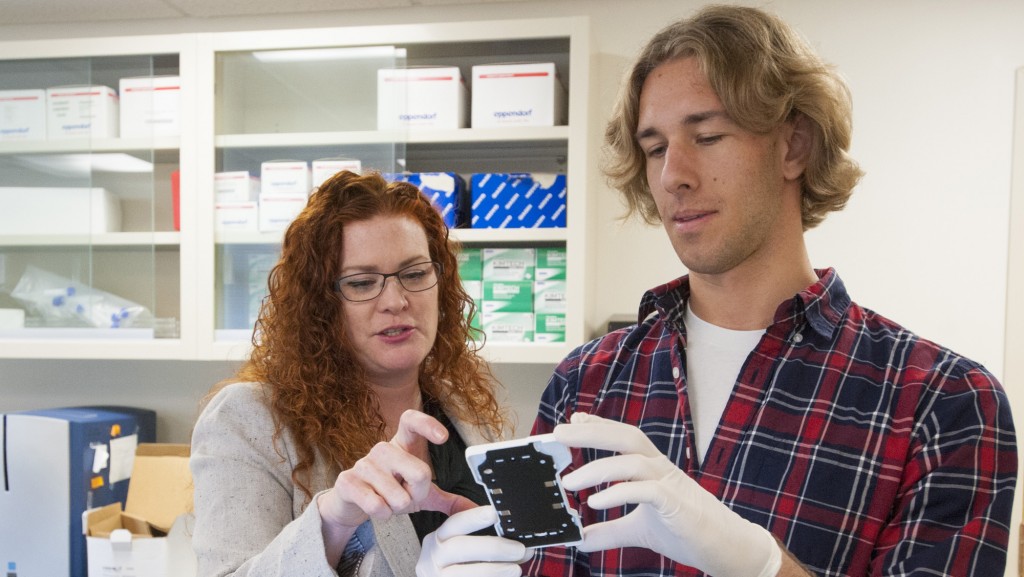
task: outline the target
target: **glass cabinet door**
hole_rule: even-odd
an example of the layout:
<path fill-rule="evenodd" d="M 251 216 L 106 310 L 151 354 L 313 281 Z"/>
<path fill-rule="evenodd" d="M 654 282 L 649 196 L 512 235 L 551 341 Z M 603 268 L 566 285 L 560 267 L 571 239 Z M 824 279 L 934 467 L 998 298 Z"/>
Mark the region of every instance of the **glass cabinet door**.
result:
<path fill-rule="evenodd" d="M 268 272 L 277 261 L 285 228 L 306 203 L 309 194 L 327 176 L 345 167 L 355 172 L 379 171 L 386 173 L 399 172 L 405 155 L 404 144 L 394 137 L 376 132 L 376 86 L 378 69 L 404 66 L 404 51 L 390 46 L 366 47 L 321 47 L 219 52 L 216 57 L 214 222 L 215 254 L 214 302 L 215 342 L 249 342 L 266 289 Z"/>
<path fill-rule="evenodd" d="M 137 127 L 122 123 L 122 113 L 133 114 L 137 105 L 152 110 L 168 91 L 178 89 L 179 56 L 171 54 L 7 60 L 0 61 L 0 310 L 0 338 L 106 338 L 129 339 L 177 338 L 180 315 L 180 273 L 173 179 L 180 167 L 179 138 L 166 127 L 141 121 Z M 166 92 L 149 90 L 125 100 L 124 82 L 149 85 L 161 77 L 172 79 Z"/>

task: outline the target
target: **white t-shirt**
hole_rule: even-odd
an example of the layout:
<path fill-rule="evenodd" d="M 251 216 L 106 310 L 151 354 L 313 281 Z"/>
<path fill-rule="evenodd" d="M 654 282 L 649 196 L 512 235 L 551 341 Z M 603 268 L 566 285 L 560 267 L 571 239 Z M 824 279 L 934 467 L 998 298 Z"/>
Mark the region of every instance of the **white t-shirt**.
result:
<path fill-rule="evenodd" d="M 687 332 L 687 344 L 686 348 L 688 401 L 694 426 L 694 437 L 698 461 L 702 463 L 744 362 L 760 340 L 765 330 L 740 331 L 721 328 L 698 318 L 687 304 L 684 320 Z"/>

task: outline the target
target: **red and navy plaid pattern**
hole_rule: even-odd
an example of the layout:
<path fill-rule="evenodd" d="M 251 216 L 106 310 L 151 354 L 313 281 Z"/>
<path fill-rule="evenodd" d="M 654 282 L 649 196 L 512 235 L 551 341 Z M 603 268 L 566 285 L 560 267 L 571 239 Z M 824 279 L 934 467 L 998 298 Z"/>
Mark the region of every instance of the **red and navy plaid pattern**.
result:
<path fill-rule="evenodd" d="M 687 397 L 685 334 L 682 315 L 690 291 L 687 276 L 647 292 L 641 304 L 638 326 L 620 330 L 579 347 L 558 366 L 543 396 L 534 433 L 548 433 L 578 410 L 639 426 L 667 456 L 734 511 L 771 531 L 814 574 L 824 576 L 1001 576 L 1004 571 L 1017 467 L 1015 434 L 1007 398 L 998 381 L 982 366 L 917 336 L 882 316 L 852 303 L 839 276 L 829 268 L 818 273 L 821 280 L 779 307 L 773 322 L 744 365 L 704 462 L 697 464 Z M 564 548 L 547 548 L 523 567 L 526 575 L 553 577 L 698 575 L 702 574 L 644 549 L 631 548 L 587 554 Z M 593 489 L 574 495 L 585 525 L 620 517 L 626 510 L 594 511 L 583 505 Z M 575 451 L 572 469 L 604 455 L 597 450 Z"/>

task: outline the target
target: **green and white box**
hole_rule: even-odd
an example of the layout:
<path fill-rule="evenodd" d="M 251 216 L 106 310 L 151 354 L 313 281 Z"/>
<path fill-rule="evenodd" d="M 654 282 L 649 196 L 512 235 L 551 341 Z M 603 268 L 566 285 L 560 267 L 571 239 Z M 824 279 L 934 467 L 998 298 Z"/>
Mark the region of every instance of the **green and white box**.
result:
<path fill-rule="evenodd" d="M 529 281 L 496 281 L 484 280 L 483 285 L 482 311 L 487 312 L 532 313 L 534 309 L 533 283 Z"/>
<path fill-rule="evenodd" d="M 462 279 L 462 285 L 464 289 L 478 304 L 483 298 L 483 282 L 478 280 L 468 280 Z"/>
<path fill-rule="evenodd" d="M 533 281 L 535 274 L 535 262 L 536 254 L 534 248 L 483 248 L 482 252 L 483 270 L 483 281 Z"/>
<path fill-rule="evenodd" d="M 556 342 L 560 343 L 565 342 L 566 324 L 566 318 L 564 314 L 543 314 L 539 313 L 535 315 L 535 330 L 534 341 L 539 343 L 546 342 Z"/>
<path fill-rule="evenodd" d="M 535 280 L 539 281 L 550 280 L 566 280 L 566 249 L 561 247 L 557 248 L 549 247 L 536 248 Z"/>
<path fill-rule="evenodd" d="M 457 255 L 458 266 L 460 278 L 464 281 L 479 281 L 483 280 L 483 266 L 481 249 L 477 248 L 463 248 Z"/>
<path fill-rule="evenodd" d="M 492 342 L 533 342 L 534 334 L 534 314 L 528 313 L 484 312 L 482 316 L 483 329 L 488 340 Z"/>
<path fill-rule="evenodd" d="M 534 297 L 533 308 L 533 312 L 537 314 L 565 314 L 567 311 L 567 304 L 566 281 L 538 281 L 534 283 L 533 292 Z"/>

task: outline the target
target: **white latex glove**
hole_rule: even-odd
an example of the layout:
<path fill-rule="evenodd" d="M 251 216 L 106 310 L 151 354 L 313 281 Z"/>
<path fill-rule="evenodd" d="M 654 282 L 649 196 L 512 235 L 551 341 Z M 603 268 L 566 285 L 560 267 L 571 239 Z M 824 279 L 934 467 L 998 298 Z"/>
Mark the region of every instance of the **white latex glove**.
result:
<path fill-rule="evenodd" d="M 420 556 L 416 566 L 416 577 L 519 577 L 521 573 L 520 563 L 529 558 L 526 548 L 521 542 L 495 536 L 475 536 L 469 534 L 494 524 L 499 520 L 493 506 L 481 506 L 457 513 L 448 518 L 439 528 L 424 539 Z"/>
<path fill-rule="evenodd" d="M 558 425 L 554 430 L 555 439 L 570 447 L 613 451 L 621 454 L 593 461 L 562 478 L 564 489 L 576 491 L 604 483 L 619 482 L 590 496 L 587 503 L 593 509 L 604 510 L 631 504 L 638 505 L 633 511 L 621 518 L 585 527 L 580 551 L 589 552 L 626 547 L 642 547 L 717 577 L 775 577 L 781 566 L 781 549 L 767 530 L 742 518 L 701 487 L 657 449 L 641 430 L 633 426 L 583 413 L 575 413 L 568 424 Z"/>

